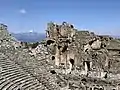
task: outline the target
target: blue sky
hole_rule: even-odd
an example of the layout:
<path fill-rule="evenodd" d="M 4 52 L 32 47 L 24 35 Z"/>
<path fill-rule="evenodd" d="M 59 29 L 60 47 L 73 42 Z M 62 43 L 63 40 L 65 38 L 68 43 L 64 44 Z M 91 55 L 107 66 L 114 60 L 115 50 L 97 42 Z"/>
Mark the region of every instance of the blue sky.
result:
<path fill-rule="evenodd" d="M 62 21 L 66 21 L 70 23 L 74 24 L 75 27 L 79 29 L 88 29 L 91 31 L 93 31 L 98 34 L 107 34 L 120 35 L 120 0 L 0 0 L 0 22 L 3 23 L 7 24 L 10 32 L 16 32 L 14 33 L 22 32 L 26 32 L 32 30 L 33 30 L 36 32 L 41 32 L 41 33 L 45 32 L 46 26 L 47 23 L 51 21 L 58 22 L 56 23 L 61 23 Z"/>

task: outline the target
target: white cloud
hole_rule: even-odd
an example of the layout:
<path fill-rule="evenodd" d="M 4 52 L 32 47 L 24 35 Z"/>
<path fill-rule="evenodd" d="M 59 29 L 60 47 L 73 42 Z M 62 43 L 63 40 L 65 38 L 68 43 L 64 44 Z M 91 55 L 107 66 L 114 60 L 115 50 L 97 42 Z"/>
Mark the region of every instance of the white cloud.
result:
<path fill-rule="evenodd" d="M 27 13 L 25 9 L 21 9 L 19 12 L 22 14 L 26 14 Z"/>
<path fill-rule="evenodd" d="M 28 31 L 32 33 L 34 31 L 32 30 Z"/>

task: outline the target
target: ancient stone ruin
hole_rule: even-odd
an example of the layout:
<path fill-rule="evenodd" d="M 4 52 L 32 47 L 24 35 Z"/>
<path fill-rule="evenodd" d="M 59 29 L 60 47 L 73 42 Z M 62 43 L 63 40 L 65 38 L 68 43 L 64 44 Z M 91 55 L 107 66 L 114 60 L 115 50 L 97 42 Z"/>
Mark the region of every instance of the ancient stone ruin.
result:
<path fill-rule="evenodd" d="M 46 43 L 49 49 L 50 51 L 51 49 L 52 58 L 50 59 L 54 60 L 55 65 L 59 67 L 64 66 L 65 70 L 66 70 L 65 73 L 67 74 L 73 72 L 77 69 L 77 67 L 81 68 L 79 72 L 80 75 L 84 75 L 88 77 L 95 78 L 103 79 L 112 77 L 111 76 L 110 71 L 111 67 L 110 54 L 108 47 L 109 48 L 112 37 L 106 36 L 94 35 L 96 34 L 85 31 L 81 32 L 76 30 L 73 25 L 64 22 L 60 25 L 54 24 L 56 23 L 50 22 L 52 23 L 48 23 L 48 27 L 46 31 Z M 84 33 L 89 34 L 85 36 L 85 37 L 82 35 L 86 34 Z M 82 33 L 83 33 L 80 38 L 79 34 Z M 86 37 L 89 37 L 87 40 Z M 82 39 L 84 37 L 85 39 Z M 80 40 L 81 38 L 82 40 Z"/>
<path fill-rule="evenodd" d="M 50 52 L 54 52 L 52 58 L 53 59 L 55 60 L 55 65 L 58 66 L 64 65 L 67 70 L 68 67 L 69 71 L 69 74 L 74 66 L 75 68 L 76 66 L 81 64 L 82 62 L 84 65 L 85 74 L 87 75 L 87 72 L 90 70 L 92 70 L 93 66 L 92 64 L 95 64 L 91 58 L 92 56 L 92 52 L 96 52 L 97 51 L 102 52 L 105 56 L 105 65 L 102 65 L 107 67 L 108 65 L 108 57 L 109 57 L 107 53 L 108 52 L 106 48 L 107 46 L 106 42 L 105 44 L 105 39 L 101 37 L 97 36 L 93 37 L 93 39 L 92 40 L 87 42 L 86 45 L 80 45 L 77 44 L 77 38 L 76 36 L 77 32 L 73 25 L 69 24 L 65 22 L 62 23 L 62 25 L 58 25 L 51 22 L 52 23 L 48 23 L 48 27 L 46 31 L 46 43 L 48 47 L 48 48 L 52 48 L 52 51 Z M 80 54 L 82 51 L 85 56 L 86 54 L 86 59 L 85 57 L 83 61 L 80 55 Z M 83 50 L 80 52 L 79 53 L 79 48 L 81 48 L 83 46 Z M 103 69 L 104 67 L 100 66 L 102 67 L 97 67 L 95 68 L 99 68 Z M 93 65 L 95 66 L 97 65 Z"/>
<path fill-rule="evenodd" d="M 113 38 L 109 36 L 97 35 L 92 32 L 86 31 L 77 30 L 73 25 L 66 22 L 63 22 L 61 25 L 51 22 L 47 24 L 46 37 L 46 39 L 41 42 L 31 43 L 18 41 L 8 33 L 7 28 L 7 26 L 3 24 L 0 24 L 0 90 L 120 90 L 120 40 L 116 39 Z"/>
<path fill-rule="evenodd" d="M 70 64 L 70 67 L 68 68 L 72 69 L 73 64 L 74 66 L 75 60 L 75 56 L 76 56 L 74 52 L 74 50 L 70 50 L 70 48 L 72 49 L 71 47 L 75 40 L 75 36 L 76 32 L 73 26 L 74 25 L 71 25 L 65 22 L 63 22 L 62 25 L 58 25 L 53 23 L 48 23 L 48 30 L 46 31 L 47 45 L 51 45 L 52 46 L 54 51 L 52 52 L 55 52 L 52 57 L 54 60 L 55 58 L 55 64 L 56 66 L 65 65 L 65 68 L 67 68 L 67 65 Z"/>

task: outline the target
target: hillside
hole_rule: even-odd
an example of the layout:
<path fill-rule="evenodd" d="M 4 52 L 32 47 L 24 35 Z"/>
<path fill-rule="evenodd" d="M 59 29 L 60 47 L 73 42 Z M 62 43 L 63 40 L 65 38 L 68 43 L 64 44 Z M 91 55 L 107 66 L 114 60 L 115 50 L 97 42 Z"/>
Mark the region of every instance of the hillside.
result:
<path fill-rule="evenodd" d="M 14 37 L 18 40 L 24 42 L 39 42 L 44 39 L 45 39 L 45 34 L 43 33 L 29 32 L 25 32 L 27 33 L 11 33 L 13 37 Z"/>

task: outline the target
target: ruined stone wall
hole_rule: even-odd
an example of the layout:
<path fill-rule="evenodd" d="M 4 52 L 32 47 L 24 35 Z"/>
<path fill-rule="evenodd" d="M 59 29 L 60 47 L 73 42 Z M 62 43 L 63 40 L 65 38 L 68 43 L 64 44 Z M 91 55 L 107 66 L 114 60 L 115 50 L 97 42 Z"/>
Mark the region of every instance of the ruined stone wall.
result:
<path fill-rule="evenodd" d="M 46 35 L 47 37 L 46 39 L 47 45 L 50 47 L 48 48 L 52 48 L 51 51 L 56 53 L 53 54 L 55 58 L 55 65 L 59 66 L 61 65 L 65 65 L 66 69 L 67 67 L 70 63 L 70 59 L 71 61 L 72 59 L 74 64 L 75 60 L 77 53 L 76 54 L 77 49 L 76 51 L 75 39 L 76 29 L 75 31 L 74 26 L 65 22 L 64 22 L 60 25 L 59 25 L 52 23 L 48 23 L 48 27 L 47 29 L 49 30 L 46 30 Z"/>
<path fill-rule="evenodd" d="M 116 79 L 116 77 L 114 74 L 117 73 L 119 73 L 120 70 L 117 69 L 117 67 L 119 67 L 119 51 L 117 48 L 108 48 L 114 45 L 110 43 L 112 42 L 110 41 L 115 42 L 116 45 L 114 46 L 119 46 L 117 42 L 110 37 L 106 36 L 96 35 L 93 33 L 88 32 L 90 31 L 79 31 L 69 24 L 68 23 L 64 23 L 60 25 L 59 25 L 52 23 L 52 25 L 51 27 L 49 23 L 48 27 L 49 27 L 46 33 L 47 33 L 46 44 L 48 48 L 49 51 L 51 51 L 52 57 L 51 55 L 53 62 L 54 60 L 54 65 L 58 66 L 59 67 L 64 66 L 67 70 L 68 68 L 68 72 L 72 72 L 70 73 L 74 74 L 78 73 L 81 77 L 81 75 L 84 75 L 91 78 L 96 78 L 103 79 L 107 78 L 109 79 L 113 78 Z M 112 55 L 114 54 L 118 54 L 117 56 Z M 85 45 L 87 49 L 85 51 Z M 111 72 L 115 73 L 113 74 L 112 76 Z M 74 71 L 77 70 L 79 71 Z M 106 86 L 105 88 L 107 88 Z M 92 89 L 94 90 L 94 88 Z M 87 45 L 89 46 L 86 46 Z M 115 58 L 116 57 L 118 58 Z"/>
<path fill-rule="evenodd" d="M 51 52 L 55 52 L 53 54 L 55 58 L 55 65 L 60 66 L 58 65 L 64 64 L 67 68 L 67 64 L 69 66 L 71 62 L 69 61 L 72 60 L 73 60 L 73 65 L 75 66 L 79 66 L 83 67 L 84 66 L 84 62 L 86 61 L 90 63 L 90 62 L 94 62 L 93 63 L 92 67 L 97 66 L 96 68 L 103 68 L 103 67 L 105 63 L 105 60 L 103 61 L 102 62 L 101 57 L 105 59 L 105 53 L 107 52 L 103 53 L 102 52 L 103 56 L 102 56 L 98 53 L 97 55 L 97 51 L 93 51 L 88 54 L 87 55 L 84 51 L 84 45 L 88 43 L 88 44 L 92 42 L 91 46 L 89 47 L 94 47 L 99 45 L 100 44 L 100 46 L 98 48 L 98 49 L 101 48 L 102 43 L 106 44 L 104 38 L 96 35 L 93 33 L 88 32 L 90 31 L 79 31 L 74 28 L 74 26 L 65 22 L 64 22 L 60 25 L 54 24 L 56 23 L 51 22 L 50 24 L 49 22 L 47 27 L 48 27 L 46 31 L 46 38 L 47 36 L 46 41 L 48 46 L 50 46 L 47 48 L 51 49 Z M 97 38 L 103 41 L 102 42 L 98 40 L 98 43 L 96 40 Z M 104 61 L 104 64 L 103 63 Z"/>

